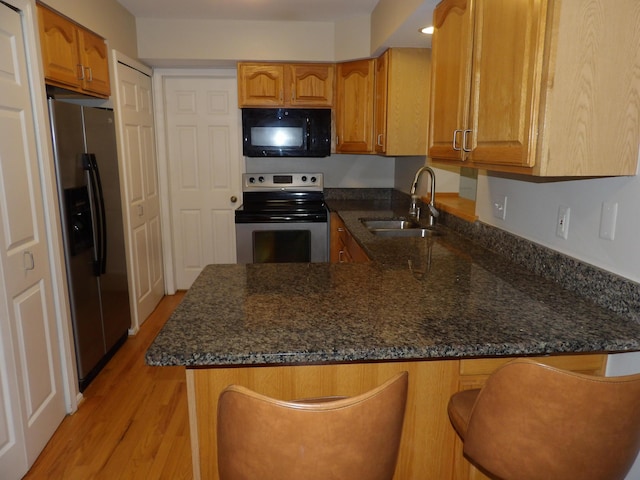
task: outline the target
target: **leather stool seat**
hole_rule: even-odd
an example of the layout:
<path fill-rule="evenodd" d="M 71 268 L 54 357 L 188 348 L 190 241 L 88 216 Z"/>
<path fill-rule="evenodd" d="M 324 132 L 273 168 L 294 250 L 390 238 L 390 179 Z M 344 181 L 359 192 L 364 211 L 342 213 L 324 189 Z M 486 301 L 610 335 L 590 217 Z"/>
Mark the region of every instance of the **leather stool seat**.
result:
<path fill-rule="evenodd" d="M 616 377 L 600 377 L 569 372 L 524 359 L 512 362 L 498 369 L 490 376 L 482 389 L 462 391 L 451 396 L 448 408 L 451 423 L 463 441 L 465 457 L 493 478 L 505 480 L 611 480 L 624 479 L 640 450 L 640 374 Z"/>
<path fill-rule="evenodd" d="M 407 393 L 408 372 L 402 372 L 376 388 L 355 397 L 334 397 L 293 401 L 281 401 L 259 394 L 241 386 L 231 385 L 221 393 L 218 406 L 218 461 L 220 480 L 325 480 L 329 479 L 360 480 L 391 480 L 394 474 L 402 430 Z"/>

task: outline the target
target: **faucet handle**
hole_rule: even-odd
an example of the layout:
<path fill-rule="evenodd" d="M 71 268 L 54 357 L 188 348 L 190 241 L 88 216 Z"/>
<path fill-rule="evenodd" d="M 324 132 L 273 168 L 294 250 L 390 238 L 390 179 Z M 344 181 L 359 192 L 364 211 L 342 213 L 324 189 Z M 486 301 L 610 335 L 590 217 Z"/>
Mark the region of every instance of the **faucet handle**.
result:
<path fill-rule="evenodd" d="M 439 212 L 434 206 L 429 203 L 428 202 L 427 207 L 428 207 L 430 212 L 433 217 L 437 217 L 439 216 Z"/>

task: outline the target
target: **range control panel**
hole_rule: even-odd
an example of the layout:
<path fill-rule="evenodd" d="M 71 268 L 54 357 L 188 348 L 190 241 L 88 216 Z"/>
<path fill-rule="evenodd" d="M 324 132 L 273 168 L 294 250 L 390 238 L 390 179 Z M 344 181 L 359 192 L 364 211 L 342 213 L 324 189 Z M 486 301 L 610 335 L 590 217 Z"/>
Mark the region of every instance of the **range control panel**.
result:
<path fill-rule="evenodd" d="M 323 173 L 250 173 L 242 175 L 242 186 L 243 192 L 256 191 L 290 190 L 301 191 L 323 191 Z"/>

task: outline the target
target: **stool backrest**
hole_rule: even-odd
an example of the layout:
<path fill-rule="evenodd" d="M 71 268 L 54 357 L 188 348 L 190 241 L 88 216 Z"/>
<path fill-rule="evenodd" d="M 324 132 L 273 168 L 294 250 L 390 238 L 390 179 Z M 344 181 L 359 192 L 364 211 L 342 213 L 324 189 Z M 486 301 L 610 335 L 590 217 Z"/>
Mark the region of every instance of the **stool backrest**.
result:
<path fill-rule="evenodd" d="M 640 450 L 640 374 L 617 377 L 599 377 L 569 372 L 526 360 L 518 360 L 503 366 L 490 376 L 474 404 L 464 442 L 465 454 L 498 478 L 523 480 L 546 479 L 614 480 L 624 478 Z"/>
<path fill-rule="evenodd" d="M 407 392 L 407 372 L 402 372 L 380 386 L 364 394 L 346 398 L 289 402 L 274 399 L 233 384 L 224 390 L 219 398 L 217 431 L 219 476 L 221 480 L 325 480 L 330 479 L 391 480 L 394 474 L 402 430 Z"/>

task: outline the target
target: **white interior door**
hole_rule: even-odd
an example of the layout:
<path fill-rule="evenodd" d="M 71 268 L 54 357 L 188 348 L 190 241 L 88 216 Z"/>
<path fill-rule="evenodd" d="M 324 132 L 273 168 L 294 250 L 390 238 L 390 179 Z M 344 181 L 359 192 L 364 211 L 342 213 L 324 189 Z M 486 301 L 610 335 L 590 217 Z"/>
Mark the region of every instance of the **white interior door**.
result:
<path fill-rule="evenodd" d="M 236 263 L 234 210 L 240 205 L 242 161 L 239 131 L 240 118 L 237 106 L 237 83 L 235 78 L 224 78 L 213 76 L 186 76 L 165 78 L 164 102 L 166 113 L 166 133 L 171 205 L 172 235 L 176 283 L 178 289 L 188 289 L 205 265 L 216 263 Z"/>
<path fill-rule="evenodd" d="M 36 458 L 66 414 L 52 287 L 52 283 L 47 244 L 31 96 L 28 80 L 21 15 L 0 1 L 0 275 L 0 312 L 0 479 L 20 478 Z"/>
<path fill-rule="evenodd" d="M 131 296 L 133 300 L 133 330 L 137 329 L 155 308 L 165 292 L 162 254 L 160 208 L 160 202 L 154 128 L 152 93 L 152 84 L 150 76 L 121 62 L 117 62 L 116 77 L 117 88 L 116 97 L 121 144 L 121 157 L 125 197 L 123 201 L 123 210 L 125 214 L 127 247 Z"/>

